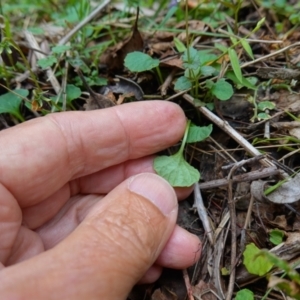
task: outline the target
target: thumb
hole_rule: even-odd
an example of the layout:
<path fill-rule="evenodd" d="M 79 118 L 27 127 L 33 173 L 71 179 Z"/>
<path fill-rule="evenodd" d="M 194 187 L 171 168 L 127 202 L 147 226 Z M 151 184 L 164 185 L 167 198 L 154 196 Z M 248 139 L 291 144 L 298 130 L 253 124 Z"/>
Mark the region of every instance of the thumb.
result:
<path fill-rule="evenodd" d="M 0 278 L 5 290 L 0 289 L 0 295 L 7 295 L 7 299 L 13 296 L 22 295 L 20 299 L 29 299 L 34 290 L 34 298 L 54 299 L 125 299 L 132 288 L 155 261 L 167 242 L 175 226 L 177 214 L 177 199 L 174 191 L 165 180 L 156 175 L 148 173 L 134 176 L 123 182 L 99 202 L 72 234 L 54 248 L 36 257 L 4 270 Z"/>

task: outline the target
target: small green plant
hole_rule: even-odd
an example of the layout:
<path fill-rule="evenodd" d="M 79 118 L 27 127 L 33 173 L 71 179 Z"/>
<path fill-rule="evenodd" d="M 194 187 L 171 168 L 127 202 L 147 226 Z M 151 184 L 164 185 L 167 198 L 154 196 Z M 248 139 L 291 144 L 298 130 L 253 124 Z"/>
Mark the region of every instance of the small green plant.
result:
<path fill-rule="evenodd" d="M 202 141 L 206 139 L 211 133 L 212 129 L 212 125 L 201 127 L 191 124 L 191 121 L 188 121 L 182 143 L 180 148 L 178 152 L 173 155 L 169 156 L 159 156 L 154 159 L 154 168 L 158 175 L 166 179 L 172 186 L 177 187 L 184 187 L 191 186 L 195 183 L 199 181 L 200 177 L 199 171 L 190 165 L 184 158 L 184 148 L 187 143 L 192 143 Z"/>
<path fill-rule="evenodd" d="M 124 65 L 132 72 L 142 72 L 151 70 L 155 68 L 159 77 L 161 83 L 163 83 L 163 79 L 159 68 L 160 61 L 157 59 L 152 58 L 152 57 L 147 54 L 137 51 L 133 51 L 135 52 L 128 53 L 126 57 L 125 56 Z"/>
<path fill-rule="evenodd" d="M 261 250 L 258 248 L 252 243 L 251 243 L 246 246 L 245 252 L 244 250 L 243 257 L 244 257 L 243 262 L 247 269 L 249 273 L 256 275 L 262 276 L 264 275 L 272 269 L 273 265 L 274 264 L 270 262 L 265 260 L 264 258 L 260 256 Z"/>
<path fill-rule="evenodd" d="M 256 101 L 258 89 L 258 87 L 255 91 L 253 98 L 251 95 L 248 99 L 248 100 L 254 107 L 253 111 L 255 112 L 250 120 L 252 122 L 259 120 L 257 121 L 266 120 L 270 118 L 270 116 L 268 113 L 269 110 L 273 110 L 276 107 L 274 103 L 269 101 L 262 101 L 258 103 Z"/>
<path fill-rule="evenodd" d="M 243 254 L 244 258 L 243 262 L 249 273 L 260 276 L 265 276 L 274 266 L 285 272 L 280 278 L 275 276 L 271 276 L 267 275 L 269 282 L 269 289 L 263 299 L 265 299 L 271 290 L 276 287 L 283 291 L 287 296 L 293 297 L 293 299 L 300 300 L 300 274 L 294 268 L 300 264 L 299 261 L 292 265 L 266 250 L 261 250 L 252 243 L 247 245 L 245 250 Z"/>

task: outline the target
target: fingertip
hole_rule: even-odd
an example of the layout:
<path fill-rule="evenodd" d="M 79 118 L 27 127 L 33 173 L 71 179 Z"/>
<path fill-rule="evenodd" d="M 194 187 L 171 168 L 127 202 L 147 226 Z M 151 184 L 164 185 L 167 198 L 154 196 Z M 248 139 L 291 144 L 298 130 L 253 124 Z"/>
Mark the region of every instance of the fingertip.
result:
<path fill-rule="evenodd" d="M 164 267 L 178 269 L 183 269 L 191 266 L 196 263 L 199 259 L 201 255 L 202 244 L 198 237 L 195 235 L 178 226 L 176 226 L 169 240 L 161 253 L 155 263 Z"/>

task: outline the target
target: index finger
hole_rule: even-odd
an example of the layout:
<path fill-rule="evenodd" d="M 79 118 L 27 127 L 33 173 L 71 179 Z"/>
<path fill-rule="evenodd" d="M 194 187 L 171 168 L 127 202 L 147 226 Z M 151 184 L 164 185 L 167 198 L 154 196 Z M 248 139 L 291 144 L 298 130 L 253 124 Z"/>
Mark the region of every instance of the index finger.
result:
<path fill-rule="evenodd" d="M 0 181 L 14 196 L 19 202 L 22 207 L 33 205 L 48 197 L 70 180 L 93 173 L 119 163 L 151 154 L 161 150 L 175 143 L 182 137 L 185 127 L 185 117 L 180 107 L 172 103 L 160 101 L 146 101 L 132 103 L 101 110 L 82 112 L 71 112 L 52 114 L 42 118 L 35 119 L 4 131 L 0 132 Z"/>

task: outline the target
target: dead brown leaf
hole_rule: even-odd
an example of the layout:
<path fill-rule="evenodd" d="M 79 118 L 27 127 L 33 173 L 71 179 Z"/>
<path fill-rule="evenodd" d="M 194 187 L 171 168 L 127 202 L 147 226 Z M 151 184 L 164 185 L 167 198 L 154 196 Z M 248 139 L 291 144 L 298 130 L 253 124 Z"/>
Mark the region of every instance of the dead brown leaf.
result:
<path fill-rule="evenodd" d="M 271 201 L 271 202 L 280 204 L 291 203 L 298 201 L 300 198 L 300 174 L 297 174 L 295 177 L 284 183 L 273 192 L 267 196 L 264 195 L 264 193 L 266 182 L 262 181 L 256 181 L 252 182 L 251 187 L 251 192 L 253 196 L 257 199 L 262 201 L 265 200 Z"/>
<path fill-rule="evenodd" d="M 103 54 L 100 59 L 100 62 L 108 66 L 108 69 L 112 70 L 121 69 L 123 68 L 124 60 L 127 54 L 136 51 L 142 51 L 144 46 L 144 42 L 142 36 L 138 30 L 138 26 L 139 8 L 138 8 L 135 22 L 132 28 L 132 33 L 130 37 L 126 40 L 125 41 L 120 43 L 116 46 L 112 48 L 108 49 L 108 51 Z"/>

